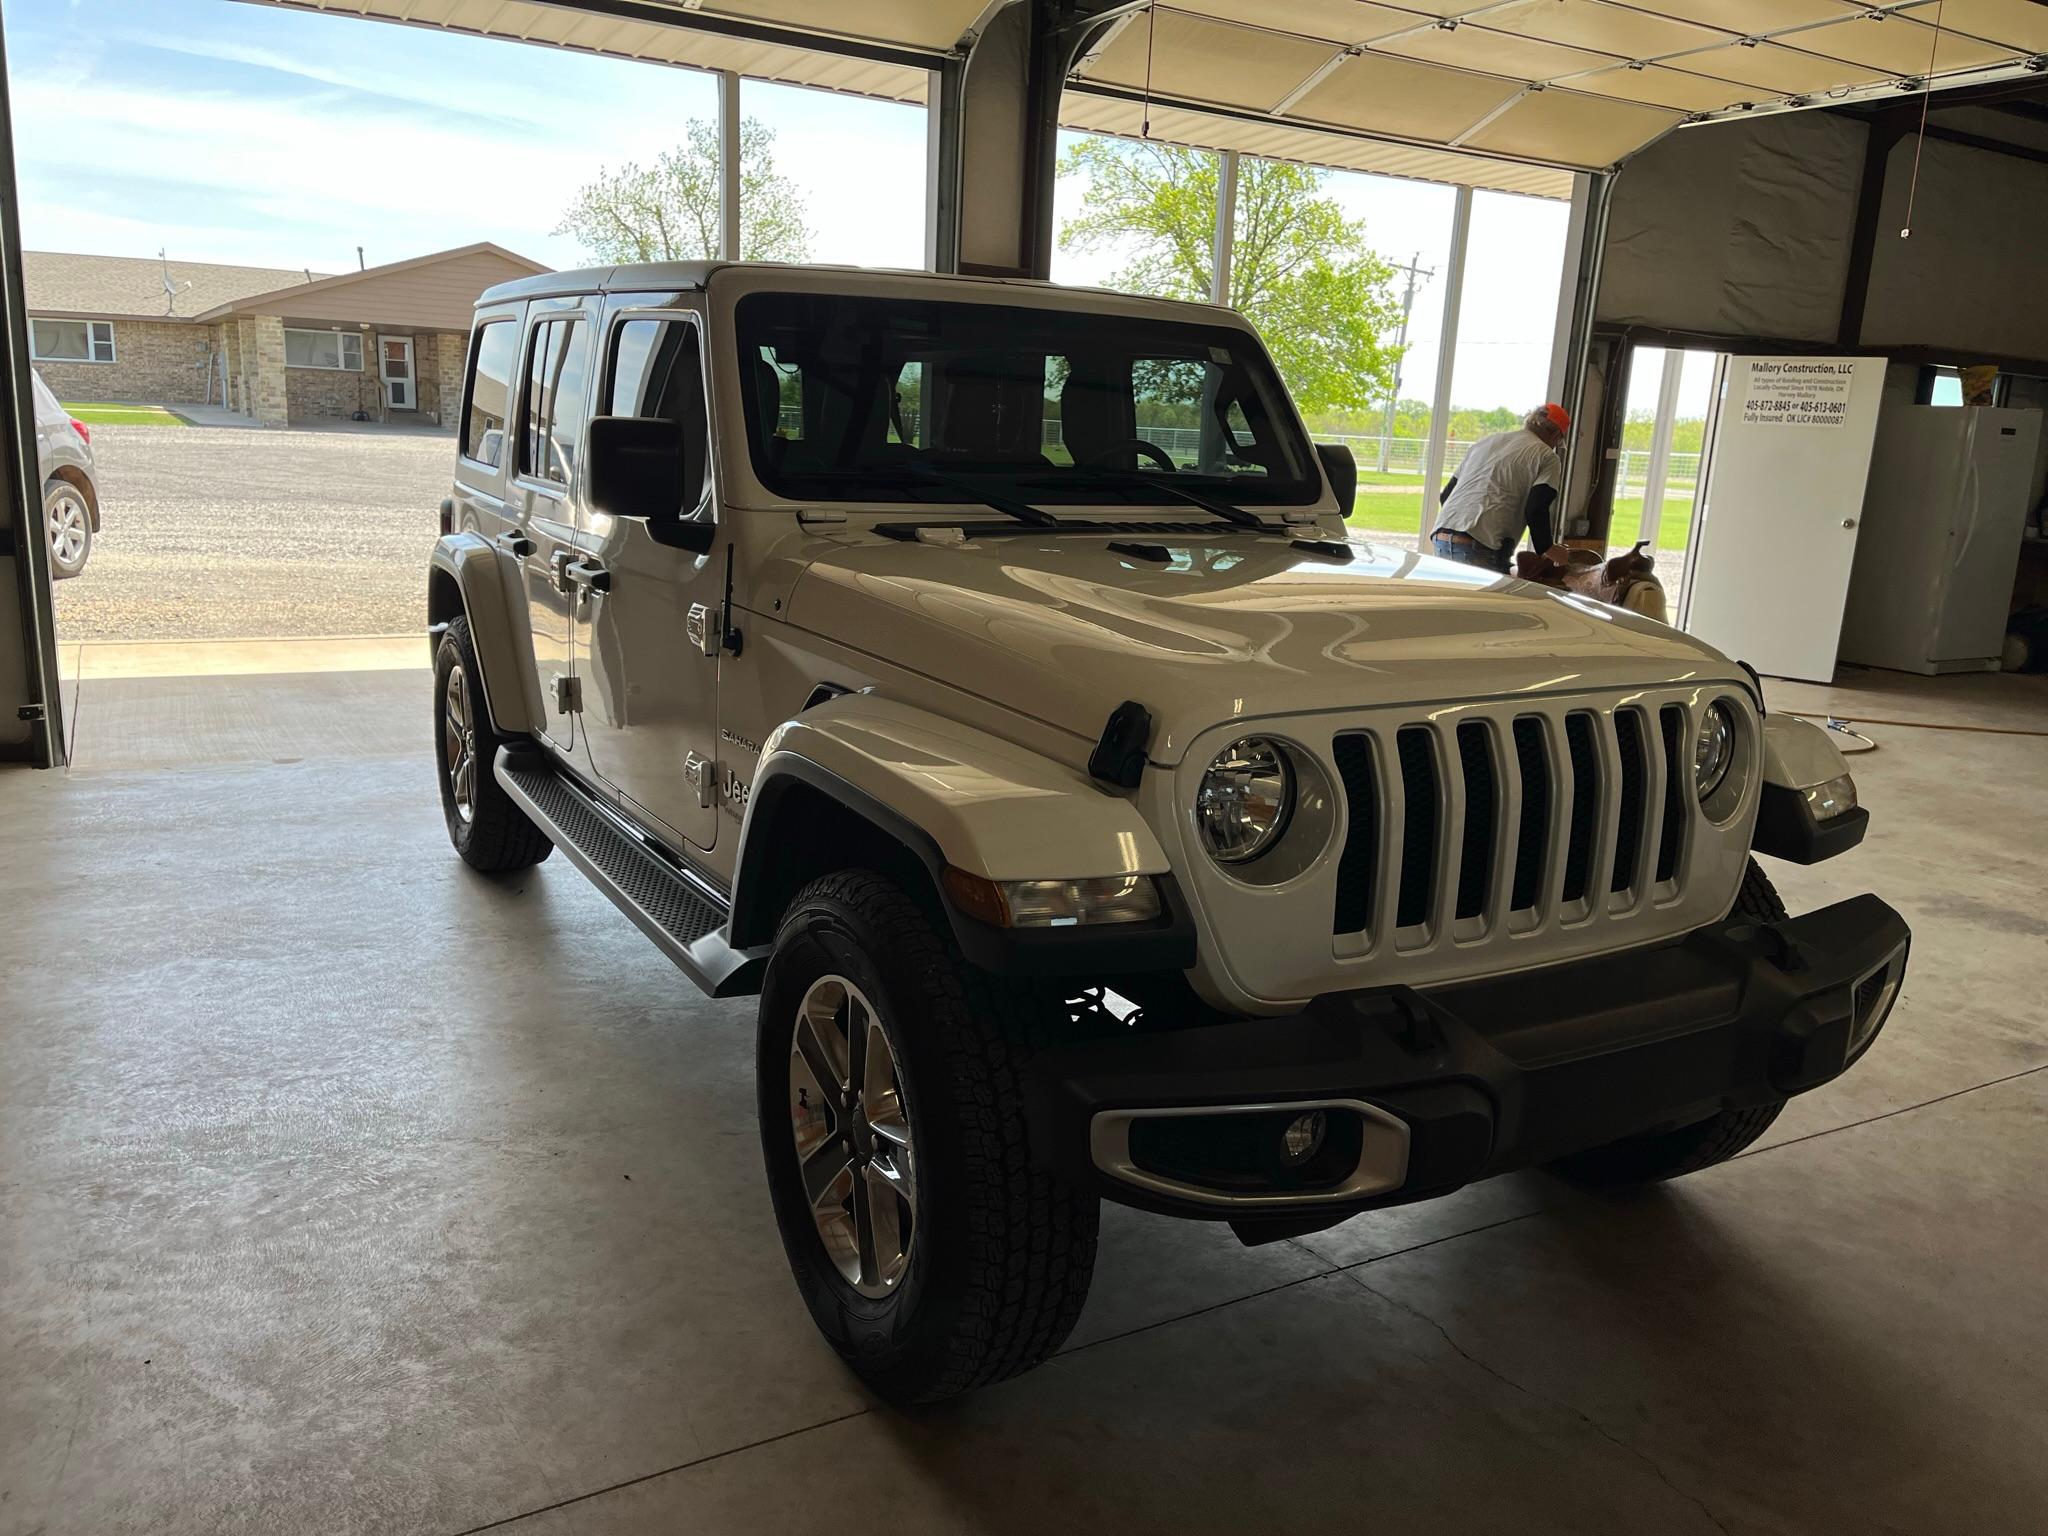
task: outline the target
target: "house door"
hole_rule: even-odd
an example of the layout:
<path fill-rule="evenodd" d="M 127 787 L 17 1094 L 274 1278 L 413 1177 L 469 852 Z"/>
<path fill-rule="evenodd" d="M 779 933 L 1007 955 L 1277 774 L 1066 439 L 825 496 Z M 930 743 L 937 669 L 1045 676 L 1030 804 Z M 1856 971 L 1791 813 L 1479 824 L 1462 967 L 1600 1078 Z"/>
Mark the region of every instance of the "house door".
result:
<path fill-rule="evenodd" d="M 413 338 L 409 336 L 388 336 L 379 335 L 380 376 L 387 409 L 417 410 Z"/>

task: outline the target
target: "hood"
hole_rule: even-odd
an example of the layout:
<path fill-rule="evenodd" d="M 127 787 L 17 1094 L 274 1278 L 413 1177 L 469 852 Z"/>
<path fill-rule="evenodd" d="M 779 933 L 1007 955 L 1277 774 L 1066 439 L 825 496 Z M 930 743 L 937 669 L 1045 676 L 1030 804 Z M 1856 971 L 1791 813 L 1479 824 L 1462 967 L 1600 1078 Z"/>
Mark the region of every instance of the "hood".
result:
<path fill-rule="evenodd" d="M 1223 529 L 1215 535 L 1104 536 L 1020 534 L 939 545 L 854 534 L 816 545 L 789 601 L 791 623 L 1093 741 L 1118 703 L 1136 699 L 1154 715 L 1153 761 L 1176 763 L 1194 734 L 1232 720 L 1398 704 L 1619 689 L 1693 679 L 1748 682 L 1721 654 L 1677 631 L 1587 599 L 1386 545 L 1349 545 L 1349 559 L 1318 554 L 1279 536 L 1246 536 Z"/>

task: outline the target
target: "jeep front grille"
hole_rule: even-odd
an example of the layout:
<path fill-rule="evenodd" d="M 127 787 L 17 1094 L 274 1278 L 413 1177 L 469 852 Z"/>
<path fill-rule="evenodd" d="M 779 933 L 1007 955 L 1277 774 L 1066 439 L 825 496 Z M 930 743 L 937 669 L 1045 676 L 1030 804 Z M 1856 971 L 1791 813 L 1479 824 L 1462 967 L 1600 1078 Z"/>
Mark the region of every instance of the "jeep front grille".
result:
<path fill-rule="evenodd" d="M 1399 953 L 1611 918 L 1675 899 L 1682 891 L 1688 840 L 1703 823 L 1691 792 L 1687 703 L 1675 696 L 1636 695 L 1615 704 L 1572 700 L 1475 705 L 1338 732 L 1331 745 L 1348 817 L 1336 882 L 1333 928 L 1341 951 L 1378 950 L 1389 937 Z"/>

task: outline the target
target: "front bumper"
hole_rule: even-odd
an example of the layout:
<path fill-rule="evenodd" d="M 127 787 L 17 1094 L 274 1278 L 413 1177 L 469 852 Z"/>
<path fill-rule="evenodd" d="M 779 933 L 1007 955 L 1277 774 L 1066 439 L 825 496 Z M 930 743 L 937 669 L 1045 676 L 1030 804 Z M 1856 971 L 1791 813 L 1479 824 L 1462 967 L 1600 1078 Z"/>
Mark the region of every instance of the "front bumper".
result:
<path fill-rule="evenodd" d="M 1901 916 L 1875 896 L 1863 895 L 1776 925 L 1724 922 L 1660 947 L 1420 993 L 1404 988 L 1327 995 L 1292 1017 L 1130 1033 L 1052 1049 L 1033 1060 L 1026 1095 L 1034 1147 L 1046 1166 L 1117 1201 L 1166 1214 L 1313 1229 L 1367 1209 L 1431 1198 L 1478 1179 L 1806 1091 L 1846 1071 L 1881 1030 L 1904 974 L 1911 934 Z M 1358 1155 L 1307 1177 L 1236 1163 L 1245 1127 L 1274 1124 L 1319 1105 L 1354 1138 Z M 1202 1164 L 1205 1136 L 1219 1149 L 1215 1166 Z"/>

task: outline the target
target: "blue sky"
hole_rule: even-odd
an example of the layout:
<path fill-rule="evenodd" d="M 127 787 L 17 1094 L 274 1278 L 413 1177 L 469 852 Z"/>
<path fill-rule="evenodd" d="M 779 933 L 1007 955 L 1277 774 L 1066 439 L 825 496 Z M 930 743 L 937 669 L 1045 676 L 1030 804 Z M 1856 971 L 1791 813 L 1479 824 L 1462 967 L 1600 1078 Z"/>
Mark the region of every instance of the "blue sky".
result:
<path fill-rule="evenodd" d="M 599 166 L 650 157 L 680 140 L 685 120 L 715 114 L 713 81 L 695 72 L 222 0 L 6 0 L 4 11 L 25 243 L 32 248 L 236 263 L 339 272 L 353 266 L 360 243 L 370 265 L 485 239 L 554 266 L 579 265 L 584 253 L 552 232 L 567 199 Z M 777 164 L 803 190 L 817 260 L 915 267 L 923 258 L 925 119 L 923 110 L 748 81 L 742 109 L 777 130 Z M 1465 295 L 1454 397 L 1460 405 L 1534 404 L 1544 385 L 1565 223 L 1562 204 L 1480 193 Z M 1347 174 L 1330 185 L 1384 253 L 1442 269 L 1452 194 L 1443 187 Z M 1419 292 L 1402 392 L 1426 399 L 1434 376 L 1442 278 Z M 1058 259 L 1056 278 L 1101 282 L 1116 261 Z M 1071 213 L 1082 189 L 1063 184 L 1058 208 Z"/>

